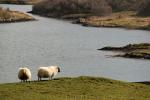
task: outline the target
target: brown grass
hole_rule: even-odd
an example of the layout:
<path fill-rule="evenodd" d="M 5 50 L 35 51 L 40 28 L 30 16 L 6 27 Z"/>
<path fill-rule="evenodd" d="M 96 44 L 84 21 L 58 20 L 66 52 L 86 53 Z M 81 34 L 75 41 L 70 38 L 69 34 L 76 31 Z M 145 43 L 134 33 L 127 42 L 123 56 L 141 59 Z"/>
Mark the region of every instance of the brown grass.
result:
<path fill-rule="evenodd" d="M 34 18 L 24 13 L 16 11 L 11 11 L 8 9 L 4 9 L 0 8 L 0 23 L 13 22 L 19 21 L 23 21 L 34 20 Z"/>
<path fill-rule="evenodd" d="M 79 23 L 83 24 L 84 25 L 90 26 L 101 27 L 121 27 L 125 28 L 138 29 L 144 29 L 149 28 L 150 22 L 150 17 L 140 17 L 136 16 L 136 13 L 134 12 L 121 12 L 119 13 L 114 13 L 109 16 L 106 17 L 94 16 L 86 18 L 82 19 L 84 18 L 79 19 Z"/>

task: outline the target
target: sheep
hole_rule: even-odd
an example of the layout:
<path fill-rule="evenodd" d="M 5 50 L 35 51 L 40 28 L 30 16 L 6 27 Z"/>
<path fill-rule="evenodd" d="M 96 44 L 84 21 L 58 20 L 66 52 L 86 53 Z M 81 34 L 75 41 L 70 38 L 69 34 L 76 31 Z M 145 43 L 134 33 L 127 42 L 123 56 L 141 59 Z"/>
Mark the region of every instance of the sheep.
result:
<path fill-rule="evenodd" d="M 25 67 L 21 68 L 19 68 L 18 77 L 21 81 L 22 82 L 27 82 L 28 79 L 31 80 L 31 73 L 30 69 L 29 69 Z"/>
<path fill-rule="evenodd" d="M 56 74 L 60 72 L 60 68 L 57 66 L 49 66 L 47 67 L 40 67 L 38 70 L 37 77 L 38 75 L 38 81 L 42 80 L 40 79 L 43 78 L 49 78 L 49 80 L 53 80 L 52 79 Z"/>

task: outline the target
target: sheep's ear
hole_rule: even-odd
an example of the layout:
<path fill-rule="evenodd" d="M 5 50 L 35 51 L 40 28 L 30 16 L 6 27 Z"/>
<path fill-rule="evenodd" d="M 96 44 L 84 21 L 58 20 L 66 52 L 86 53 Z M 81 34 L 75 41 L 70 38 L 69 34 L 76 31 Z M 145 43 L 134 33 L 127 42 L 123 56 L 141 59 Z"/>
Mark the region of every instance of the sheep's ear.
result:
<path fill-rule="evenodd" d="M 60 72 L 60 68 L 58 66 L 58 72 Z"/>

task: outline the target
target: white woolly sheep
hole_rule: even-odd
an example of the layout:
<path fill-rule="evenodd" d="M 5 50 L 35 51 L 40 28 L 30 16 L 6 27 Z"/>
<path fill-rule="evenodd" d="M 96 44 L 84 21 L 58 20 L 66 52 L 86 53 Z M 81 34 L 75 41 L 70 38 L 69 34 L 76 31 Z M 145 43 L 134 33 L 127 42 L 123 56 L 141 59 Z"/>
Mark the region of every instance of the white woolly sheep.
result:
<path fill-rule="evenodd" d="M 19 68 L 18 77 L 21 81 L 22 82 L 27 82 L 28 79 L 31 80 L 31 73 L 30 69 L 29 69 L 25 67 L 23 68 Z"/>
<path fill-rule="evenodd" d="M 57 66 L 49 66 L 47 67 L 40 67 L 38 70 L 37 77 L 38 75 L 38 81 L 42 80 L 40 79 L 43 78 L 49 78 L 50 81 L 59 71 L 60 73 L 60 68 Z"/>

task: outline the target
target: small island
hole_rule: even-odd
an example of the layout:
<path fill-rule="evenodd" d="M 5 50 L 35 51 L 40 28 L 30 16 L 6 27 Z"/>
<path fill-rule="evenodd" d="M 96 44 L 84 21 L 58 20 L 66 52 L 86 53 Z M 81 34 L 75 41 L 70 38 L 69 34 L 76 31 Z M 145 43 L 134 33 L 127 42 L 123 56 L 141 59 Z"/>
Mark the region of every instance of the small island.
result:
<path fill-rule="evenodd" d="M 35 20 L 35 19 L 27 14 L 26 14 L 22 12 L 16 11 L 12 11 L 8 9 L 6 9 L 0 8 L 0 23 L 8 23 L 15 22 L 28 21 Z"/>
<path fill-rule="evenodd" d="M 124 53 L 122 54 L 116 55 L 117 57 L 121 57 L 134 58 L 149 59 L 150 59 L 150 43 L 143 43 L 139 44 L 131 44 L 121 47 L 110 47 L 110 46 L 99 49 L 98 50 L 113 51 L 119 51 L 120 53 L 120 51 Z"/>

